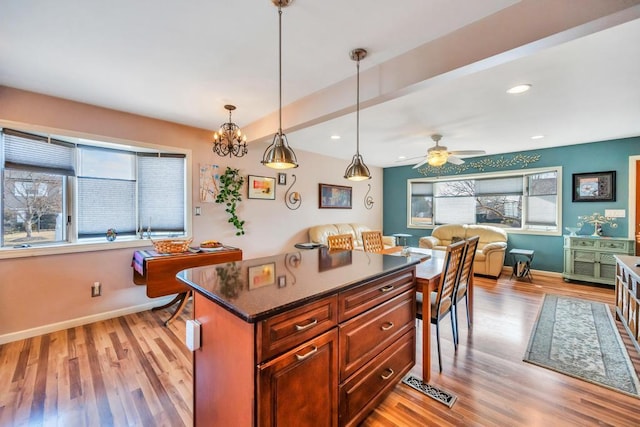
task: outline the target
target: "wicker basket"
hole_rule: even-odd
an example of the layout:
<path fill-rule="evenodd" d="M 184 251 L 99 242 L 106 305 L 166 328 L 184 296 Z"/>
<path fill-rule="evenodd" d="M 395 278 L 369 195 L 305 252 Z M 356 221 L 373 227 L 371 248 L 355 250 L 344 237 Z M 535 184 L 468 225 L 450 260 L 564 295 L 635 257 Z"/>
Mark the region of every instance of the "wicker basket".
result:
<path fill-rule="evenodd" d="M 191 237 L 187 239 L 169 239 L 154 241 L 152 240 L 153 245 L 156 252 L 161 253 L 180 253 L 188 251 L 190 245 L 193 239 Z"/>

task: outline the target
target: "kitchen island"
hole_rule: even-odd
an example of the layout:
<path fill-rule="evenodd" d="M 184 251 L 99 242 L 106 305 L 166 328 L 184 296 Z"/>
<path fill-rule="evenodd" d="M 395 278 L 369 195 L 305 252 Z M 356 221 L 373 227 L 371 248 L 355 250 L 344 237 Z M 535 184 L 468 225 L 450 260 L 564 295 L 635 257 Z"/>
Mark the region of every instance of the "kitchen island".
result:
<path fill-rule="evenodd" d="M 179 272 L 178 278 L 194 290 L 194 319 L 201 324 L 201 345 L 194 353 L 194 426 L 226 425 L 241 426 L 317 426 L 358 425 L 415 364 L 415 268 L 420 259 L 354 251 L 333 252 L 320 248 L 262 258 L 193 268 Z"/>

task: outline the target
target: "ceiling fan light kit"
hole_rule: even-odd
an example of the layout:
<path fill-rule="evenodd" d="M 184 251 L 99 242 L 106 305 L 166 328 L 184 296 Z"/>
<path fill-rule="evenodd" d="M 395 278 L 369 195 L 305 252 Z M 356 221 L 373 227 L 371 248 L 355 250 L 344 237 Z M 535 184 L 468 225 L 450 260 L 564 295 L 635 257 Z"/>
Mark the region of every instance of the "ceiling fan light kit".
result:
<path fill-rule="evenodd" d="M 347 168 L 344 177 L 352 181 L 361 181 L 371 179 L 371 174 L 362 157 L 359 152 L 359 89 L 360 85 L 359 78 L 360 60 L 365 58 L 367 54 L 367 50 L 360 48 L 350 51 L 350 58 L 356 62 L 357 74 L 357 91 L 356 95 L 357 100 L 356 117 L 356 154 L 353 156 L 351 164 Z"/>
<path fill-rule="evenodd" d="M 425 164 L 428 164 L 433 167 L 439 167 L 448 162 L 457 165 L 463 165 L 464 161 L 456 155 L 479 155 L 486 154 L 486 152 L 482 150 L 468 150 L 448 151 L 446 146 L 440 146 L 439 142 L 443 136 L 439 134 L 432 134 L 431 139 L 435 142 L 435 146 L 428 149 L 426 158 L 414 166 L 413 165 L 413 170 Z"/>
<path fill-rule="evenodd" d="M 295 153 L 288 143 L 286 136 L 282 131 L 282 8 L 290 5 L 294 0 L 272 0 L 273 4 L 278 7 L 279 23 L 279 116 L 279 126 L 272 142 L 265 151 L 261 163 L 268 167 L 275 169 L 286 169 L 295 168 L 299 167 Z"/>

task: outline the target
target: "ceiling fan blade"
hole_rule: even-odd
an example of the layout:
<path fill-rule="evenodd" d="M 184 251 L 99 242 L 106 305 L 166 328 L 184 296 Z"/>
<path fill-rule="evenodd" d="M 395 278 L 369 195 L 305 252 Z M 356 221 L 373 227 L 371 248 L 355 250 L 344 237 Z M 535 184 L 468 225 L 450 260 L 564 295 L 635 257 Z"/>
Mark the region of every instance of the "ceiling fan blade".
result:
<path fill-rule="evenodd" d="M 451 163 L 455 165 L 459 165 L 465 163 L 462 159 L 453 155 L 449 155 L 448 159 L 447 157 L 447 162 Z"/>
<path fill-rule="evenodd" d="M 457 150 L 453 151 L 448 152 L 453 155 L 480 155 L 485 154 L 487 153 L 483 150 Z"/>
<path fill-rule="evenodd" d="M 411 168 L 415 169 L 427 163 L 428 159 L 426 157 L 424 160 L 418 163 L 414 166 Z"/>
<path fill-rule="evenodd" d="M 399 159 L 394 162 L 398 163 L 402 163 L 418 159 L 424 158 L 425 157 L 423 154 L 422 156 L 410 157 L 412 158 Z"/>

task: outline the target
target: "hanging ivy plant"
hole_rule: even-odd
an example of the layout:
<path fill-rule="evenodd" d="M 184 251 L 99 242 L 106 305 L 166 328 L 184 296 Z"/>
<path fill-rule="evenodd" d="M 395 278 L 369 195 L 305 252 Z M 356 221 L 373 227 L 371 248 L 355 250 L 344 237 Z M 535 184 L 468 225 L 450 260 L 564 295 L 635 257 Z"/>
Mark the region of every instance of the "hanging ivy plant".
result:
<path fill-rule="evenodd" d="M 237 229 L 236 236 L 244 235 L 244 225 L 245 221 L 238 218 L 236 210 L 242 199 L 241 190 L 244 183 L 244 177 L 240 175 L 238 169 L 227 167 L 225 171 L 220 177 L 220 190 L 216 197 L 215 202 L 220 204 L 224 203 L 226 207 L 225 211 L 230 215 L 228 222 L 232 224 Z"/>

